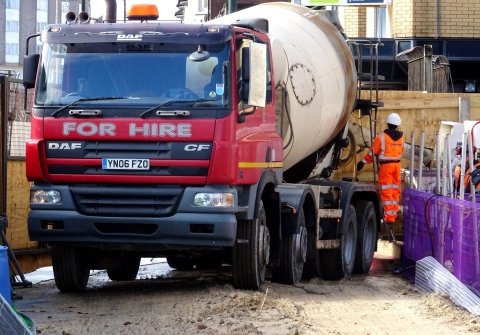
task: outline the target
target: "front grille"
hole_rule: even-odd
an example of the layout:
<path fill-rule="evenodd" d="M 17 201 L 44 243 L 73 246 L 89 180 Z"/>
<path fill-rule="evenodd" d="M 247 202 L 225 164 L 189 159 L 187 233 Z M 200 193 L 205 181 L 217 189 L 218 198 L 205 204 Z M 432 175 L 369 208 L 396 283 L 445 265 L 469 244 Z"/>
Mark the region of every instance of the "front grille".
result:
<path fill-rule="evenodd" d="M 79 212 L 85 215 L 110 216 L 167 216 L 174 210 L 183 193 L 184 188 L 180 186 L 112 186 L 97 184 L 76 184 L 70 186 L 70 190 L 76 205 Z"/>
<path fill-rule="evenodd" d="M 46 141 L 46 158 L 78 158 L 87 159 L 110 158 L 130 158 L 135 159 L 139 158 L 161 160 L 207 160 L 211 157 L 212 147 L 212 142 L 132 142 L 120 141 L 116 142 L 100 141 L 52 141 Z M 190 148 L 200 148 L 203 150 L 193 150 Z"/>
<path fill-rule="evenodd" d="M 95 167 L 89 166 L 57 165 L 49 165 L 48 170 L 50 174 L 73 174 L 96 175 L 127 175 L 150 176 L 207 176 L 208 172 L 208 167 L 161 167 L 151 166 L 149 170 L 137 170 L 133 171 L 127 170 L 104 170 L 101 166 Z"/>
<path fill-rule="evenodd" d="M 59 174 L 72 175 L 124 175 L 147 176 L 187 176 L 204 177 L 208 175 L 208 164 L 212 153 L 213 143 L 209 142 L 137 142 L 81 141 L 54 141 L 48 140 L 46 144 L 46 159 L 51 159 L 48 163 L 48 172 L 53 175 Z M 150 159 L 150 170 L 123 170 L 103 169 L 100 159 L 109 159 L 107 158 L 126 159 Z M 76 159 L 80 160 L 78 164 L 71 164 Z M 175 164 L 164 164 L 174 160 Z"/>

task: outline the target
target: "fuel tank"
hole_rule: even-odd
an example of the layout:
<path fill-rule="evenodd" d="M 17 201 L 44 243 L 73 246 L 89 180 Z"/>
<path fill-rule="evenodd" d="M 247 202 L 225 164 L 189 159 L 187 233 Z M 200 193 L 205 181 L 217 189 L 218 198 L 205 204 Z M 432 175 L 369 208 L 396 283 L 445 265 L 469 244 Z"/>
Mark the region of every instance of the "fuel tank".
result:
<path fill-rule="evenodd" d="M 344 37 L 334 25 L 317 11 L 296 4 L 281 2 L 273 2 L 257 5 L 208 22 L 229 23 L 234 24 L 235 20 L 247 18 L 263 18 L 269 21 L 269 35 L 272 45 L 271 50 L 273 57 L 273 72 L 276 96 L 277 132 L 284 140 L 284 170 L 287 170 L 306 157 L 320 149 L 332 140 L 345 126 L 354 106 L 356 97 L 356 71 L 353 56 Z"/>

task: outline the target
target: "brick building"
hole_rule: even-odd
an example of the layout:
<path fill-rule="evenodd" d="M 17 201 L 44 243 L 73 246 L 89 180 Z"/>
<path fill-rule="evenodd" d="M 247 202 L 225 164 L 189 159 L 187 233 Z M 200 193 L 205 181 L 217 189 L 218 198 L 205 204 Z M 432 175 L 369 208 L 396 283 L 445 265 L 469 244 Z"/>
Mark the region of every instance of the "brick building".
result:
<path fill-rule="evenodd" d="M 392 0 L 392 4 L 385 7 L 348 6 L 341 9 L 340 14 L 347 35 L 352 38 L 368 38 L 375 42 L 379 37 L 384 45 L 379 51 L 381 58 L 381 68 L 379 72 L 387 77 L 387 81 L 395 88 L 402 88 L 406 78 L 406 58 L 396 58 L 399 53 L 417 46 L 432 45 L 434 55 L 442 55 L 448 58 L 450 65 L 454 92 L 463 92 L 467 83 L 476 85 L 476 93 L 480 92 L 480 68 L 480 0 Z"/>
<path fill-rule="evenodd" d="M 440 1 L 436 0 L 393 0 L 391 5 L 383 9 L 379 7 L 353 6 L 345 7 L 343 16 L 345 28 L 347 35 L 359 37 L 378 37 L 372 36 L 372 32 L 367 31 L 367 22 L 375 23 L 382 16 L 376 15 L 380 11 L 384 11 L 388 14 L 385 18 L 389 28 L 386 36 L 378 36 L 381 37 L 402 38 L 419 37 L 429 37 L 436 38 L 440 37 L 457 38 L 480 38 L 480 1 L 474 0 L 444 0 Z"/>

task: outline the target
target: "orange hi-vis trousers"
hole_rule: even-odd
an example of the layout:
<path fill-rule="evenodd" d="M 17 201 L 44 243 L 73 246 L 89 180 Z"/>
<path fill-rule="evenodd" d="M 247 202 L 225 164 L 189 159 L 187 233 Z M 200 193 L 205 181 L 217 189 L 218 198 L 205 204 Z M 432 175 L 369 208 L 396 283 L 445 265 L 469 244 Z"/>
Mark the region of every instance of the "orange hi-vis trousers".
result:
<path fill-rule="evenodd" d="M 401 162 L 395 162 L 384 164 L 380 162 L 379 179 L 378 183 L 379 189 L 379 193 L 381 198 L 384 217 L 384 221 L 394 222 L 397 216 L 399 209 L 399 203 L 401 191 L 400 172 L 401 166 Z"/>

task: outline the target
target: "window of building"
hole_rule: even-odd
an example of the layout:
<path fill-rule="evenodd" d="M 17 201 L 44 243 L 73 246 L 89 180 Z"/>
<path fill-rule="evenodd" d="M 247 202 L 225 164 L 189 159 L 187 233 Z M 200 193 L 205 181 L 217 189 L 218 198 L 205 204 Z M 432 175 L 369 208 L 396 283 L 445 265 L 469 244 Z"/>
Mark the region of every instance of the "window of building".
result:
<path fill-rule="evenodd" d="M 61 10 L 62 14 L 64 14 L 70 11 L 70 2 L 64 1 L 62 1 L 61 4 Z"/>
<path fill-rule="evenodd" d="M 208 0 L 198 0 L 197 7 L 197 11 L 200 12 L 205 12 L 203 11 L 208 10 Z"/>
<path fill-rule="evenodd" d="M 19 53 L 19 44 L 15 43 L 6 43 L 6 54 L 13 55 L 18 55 Z"/>
<path fill-rule="evenodd" d="M 19 0 L 6 0 L 6 7 L 8 8 L 15 9 L 19 9 Z"/>
<path fill-rule="evenodd" d="M 6 21 L 6 31 L 9 32 L 18 32 L 19 22 L 17 21 Z"/>
<path fill-rule="evenodd" d="M 36 32 L 38 33 L 42 31 L 44 27 L 48 24 L 45 22 L 37 22 L 36 27 Z"/>
<path fill-rule="evenodd" d="M 374 37 L 382 38 L 387 37 L 387 12 L 386 8 L 376 8 L 376 36 Z"/>
<path fill-rule="evenodd" d="M 48 0 L 37 0 L 37 10 L 43 11 L 47 11 L 48 9 Z"/>

